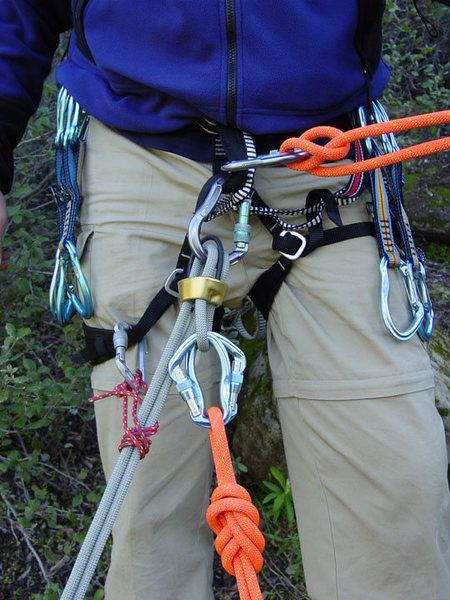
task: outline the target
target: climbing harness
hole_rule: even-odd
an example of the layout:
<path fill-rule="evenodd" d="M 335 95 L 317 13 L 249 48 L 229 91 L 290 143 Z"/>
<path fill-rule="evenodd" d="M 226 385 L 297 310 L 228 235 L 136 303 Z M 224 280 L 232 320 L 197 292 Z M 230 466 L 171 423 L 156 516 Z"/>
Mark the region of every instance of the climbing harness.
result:
<path fill-rule="evenodd" d="M 51 188 L 55 200 L 58 216 L 59 239 L 49 297 L 51 311 L 62 327 L 67 324 L 76 311 L 85 319 L 89 319 L 93 313 L 92 299 L 86 279 L 82 271 L 75 244 L 74 232 L 76 219 L 81 202 L 80 182 L 85 153 L 84 135 L 88 124 L 88 116 L 63 86 L 59 92 L 57 104 L 57 129 L 55 139 L 56 173 L 57 185 Z"/>
<path fill-rule="evenodd" d="M 398 339 L 408 339 L 417 331 L 423 339 L 430 339 L 433 321 L 433 312 L 425 281 L 424 259 L 415 247 L 403 205 L 401 170 L 388 157 L 401 156 L 392 135 L 397 126 L 387 122 L 383 107 L 375 102 L 369 116 L 376 123 L 344 133 L 326 130 L 333 139 L 323 147 L 310 141 L 325 133 L 322 127 L 300 137 L 301 142 L 288 140 L 271 158 L 296 169 L 299 163 L 315 175 L 347 168 L 351 176 L 347 184 L 335 193 L 325 189 L 309 192 L 305 208 L 292 211 L 268 207 L 253 188 L 255 169 L 272 161 L 263 156 L 259 165 L 250 135 L 222 128 L 217 139 L 213 174 L 203 187 L 175 268 L 136 325 L 117 323 L 113 331 L 86 328 L 92 342 L 84 356 L 96 364 L 114 356 L 125 381 L 111 392 L 93 399 L 122 396 L 124 435 L 119 447 L 121 453 L 63 593 L 62 600 L 81 600 L 84 596 L 138 462 L 149 452 L 151 436 L 158 430 L 158 418 L 173 380 L 194 422 L 209 429 L 218 482 L 207 513 L 208 522 L 217 535 L 216 546 L 226 570 L 236 576 L 241 600 L 262 600 L 256 575 L 261 568 L 264 539 L 258 528 L 259 516 L 246 491 L 235 483 L 224 427 L 235 415 L 246 362 L 243 352 L 214 328 L 214 318 L 220 311 L 226 291 L 225 282 L 230 264 L 238 262 L 247 253 L 250 236 L 249 216 L 256 214 L 273 236 L 273 247 L 280 252 L 280 258 L 257 282 L 249 294 L 266 317 L 278 288 L 295 260 L 320 246 L 367 235 L 375 235 L 380 249 L 381 296 L 383 317 L 390 332 Z M 180 301 L 179 315 L 151 382 L 147 385 L 141 371 L 131 372 L 126 363 L 126 348 L 140 342 L 139 354 L 142 359 L 146 333 L 176 298 Z M 220 408 L 208 408 L 196 373 L 196 359 L 212 348 L 217 352 L 221 368 L 219 391 Z M 397 269 L 406 283 L 411 313 L 411 323 L 402 332 L 394 323 L 390 313 L 388 269 Z M 218 238 L 201 234 L 203 223 L 228 211 L 239 211 L 232 252 L 226 252 Z M 338 209 L 353 202 L 369 184 L 374 195 L 370 207 L 374 221 L 343 226 Z M 318 167 L 326 160 L 342 158 L 345 142 L 345 155 L 353 142 L 357 167 Z M 323 231 L 322 221 L 324 211 L 338 227 Z M 128 424 L 128 398 L 132 398 L 132 426 Z M 370 137 L 376 133 L 382 136 L 381 150 Z M 304 223 L 287 222 L 286 217 L 305 217 Z M 297 161 L 301 151 L 302 162 L 292 162 L 292 147 Z M 433 123 L 442 118 L 450 120 L 450 114 L 432 118 Z M 359 120 L 367 119 L 365 112 L 360 111 Z"/>
<path fill-rule="evenodd" d="M 368 172 L 374 202 L 368 207 L 373 217 L 374 229 L 380 253 L 380 302 L 382 317 L 387 329 L 393 337 L 400 341 L 408 340 L 417 332 L 423 341 L 429 341 L 433 330 L 434 313 L 426 284 L 426 273 L 423 254 L 420 260 L 403 203 L 401 161 L 445 150 L 450 148 L 450 137 L 442 138 L 403 149 L 399 148 L 393 134 L 400 131 L 450 122 L 450 111 L 444 111 L 389 121 L 387 114 L 379 100 L 371 103 L 371 125 L 367 125 L 367 116 L 363 108 L 358 111 L 359 127 L 343 133 L 334 127 L 318 127 L 310 129 L 298 138 L 290 138 L 283 143 L 279 150 L 252 160 L 231 161 L 223 165 L 222 169 L 231 172 L 236 172 L 249 166 L 253 168 L 284 164 L 291 169 L 305 171 L 318 176 L 331 176 L 356 175 Z M 249 294 L 262 313 L 267 318 L 273 299 L 295 260 L 320 245 L 371 234 L 370 225 L 366 223 L 344 226 L 327 211 L 329 216 L 340 227 L 320 233 L 319 241 L 308 247 L 305 238 L 298 234 L 288 237 L 293 250 L 284 253 L 280 246 L 273 245 L 274 249 L 280 250 L 282 256 L 276 264 L 260 277 Z M 412 319 L 404 330 L 400 330 L 395 323 L 390 310 L 389 299 L 390 286 L 389 269 L 396 270 L 404 282 Z M 333 194 L 339 205 L 344 204 L 343 197 L 348 194 L 347 204 L 355 199 L 353 188 L 360 193 L 368 181 L 358 182 L 351 180 L 345 193 L 340 192 Z M 351 145 L 356 141 L 356 162 L 340 166 L 319 166 L 325 161 L 341 160 L 347 156 Z M 324 147 L 316 144 L 311 140 L 323 137 L 331 139 Z M 383 153 L 372 138 L 380 136 L 381 136 Z M 319 194 L 327 197 L 331 208 L 328 190 Z M 277 225 L 265 225 L 272 233 Z M 295 162 L 293 158 L 295 152 L 302 158 Z M 308 196 L 306 207 L 311 206 L 311 196 Z M 315 233 L 308 222 L 310 236 Z M 360 144 L 361 139 L 365 141 L 364 148 Z M 287 229 L 279 235 L 285 236 Z M 398 233 L 394 239 L 394 230 Z"/>

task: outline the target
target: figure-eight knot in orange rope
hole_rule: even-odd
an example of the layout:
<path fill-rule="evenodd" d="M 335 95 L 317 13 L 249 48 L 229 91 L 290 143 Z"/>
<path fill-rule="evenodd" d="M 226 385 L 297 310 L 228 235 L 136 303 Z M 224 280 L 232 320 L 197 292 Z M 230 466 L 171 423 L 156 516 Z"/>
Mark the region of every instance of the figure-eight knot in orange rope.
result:
<path fill-rule="evenodd" d="M 258 527 L 259 519 L 258 511 L 251 501 L 250 495 L 244 488 L 236 483 L 234 474 L 221 410 L 215 406 L 208 410 L 211 427 L 209 431 L 218 484 L 211 497 L 211 503 L 207 510 L 206 516 L 209 524 L 217 536 L 215 544 L 225 570 L 236 577 L 241 600 L 263 600 L 256 574 L 261 570 L 263 564 L 262 553 L 265 544 L 263 535 Z"/>
<path fill-rule="evenodd" d="M 446 150 L 450 149 L 450 137 L 444 137 L 415 145 L 393 152 L 365 160 L 349 164 L 334 166 L 320 166 L 326 161 L 337 161 L 345 159 L 350 149 L 350 145 L 353 141 L 419 128 L 433 126 L 450 122 L 450 110 L 444 110 L 367 125 L 344 132 L 331 126 L 322 126 L 311 128 L 298 137 L 293 137 L 284 141 L 280 148 L 280 152 L 289 152 L 293 150 L 303 150 L 312 156 L 287 165 L 291 169 L 308 172 L 313 175 L 330 177 L 350 175 Z M 322 146 L 313 142 L 319 138 L 330 138 L 329 142 Z"/>

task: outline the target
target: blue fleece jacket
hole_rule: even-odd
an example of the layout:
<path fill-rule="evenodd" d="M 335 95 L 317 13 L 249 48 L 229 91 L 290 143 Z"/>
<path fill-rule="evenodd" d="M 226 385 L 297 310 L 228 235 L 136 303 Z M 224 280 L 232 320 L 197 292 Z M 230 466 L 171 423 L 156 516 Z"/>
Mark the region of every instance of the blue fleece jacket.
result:
<path fill-rule="evenodd" d="M 37 107 L 44 79 L 61 32 L 74 25 L 67 57 L 57 68 L 57 79 L 91 115 L 142 143 L 200 160 L 210 159 L 210 145 L 204 132 L 197 124 L 207 119 L 249 130 L 257 135 L 280 133 L 294 134 L 311 126 L 328 121 L 364 103 L 369 95 L 379 96 L 389 77 L 388 69 L 380 57 L 381 39 L 380 27 L 384 0 L 200 0 L 46 0 L 0 0 L 0 186 L 5 192 L 10 186 L 11 151 L 22 134 L 27 119 Z"/>

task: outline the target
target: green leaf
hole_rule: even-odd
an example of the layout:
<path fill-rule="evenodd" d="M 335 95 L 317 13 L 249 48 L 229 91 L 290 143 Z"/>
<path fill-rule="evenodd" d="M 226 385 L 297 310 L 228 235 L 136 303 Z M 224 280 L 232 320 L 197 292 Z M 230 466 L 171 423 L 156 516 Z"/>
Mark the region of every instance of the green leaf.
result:
<path fill-rule="evenodd" d="M 87 469 L 82 469 L 78 475 L 78 479 L 81 480 L 82 480 L 86 479 L 88 473 Z"/>
<path fill-rule="evenodd" d="M 263 485 L 270 490 L 277 493 L 278 494 L 282 493 L 283 490 L 277 485 L 274 483 L 270 481 L 265 481 L 267 480 L 263 481 Z"/>
<path fill-rule="evenodd" d="M 285 500 L 284 496 L 281 495 L 276 497 L 273 504 L 273 510 L 276 514 L 276 512 L 280 512 Z"/>
<path fill-rule="evenodd" d="M 292 525 L 295 521 L 295 515 L 294 508 L 291 502 L 289 501 L 290 502 L 286 502 L 285 509 L 286 507 L 286 514 L 289 526 L 290 525 Z"/>
<path fill-rule="evenodd" d="M 7 334 L 11 337 L 15 338 L 16 336 L 16 330 L 15 326 L 11 323 L 6 323 L 5 327 Z"/>
<path fill-rule="evenodd" d="M 263 504 L 266 504 L 275 498 L 278 497 L 278 494 L 274 492 L 267 495 L 266 495 L 262 501 Z"/>
<path fill-rule="evenodd" d="M 284 490 L 286 486 L 286 482 L 285 478 L 279 470 L 274 467 L 271 467 L 270 472 L 273 477 L 278 481 Z"/>

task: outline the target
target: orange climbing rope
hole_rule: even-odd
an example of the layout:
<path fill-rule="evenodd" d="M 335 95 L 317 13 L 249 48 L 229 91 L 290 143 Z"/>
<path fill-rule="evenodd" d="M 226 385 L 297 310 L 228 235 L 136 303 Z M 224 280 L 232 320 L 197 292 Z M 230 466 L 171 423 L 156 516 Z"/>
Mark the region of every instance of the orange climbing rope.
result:
<path fill-rule="evenodd" d="M 263 536 L 258 527 L 259 519 L 258 511 L 251 501 L 250 495 L 243 487 L 237 484 L 234 474 L 221 410 L 217 407 L 212 407 L 208 411 L 211 427 L 209 431 L 218 484 L 211 497 L 211 504 L 208 508 L 206 516 L 209 524 L 217 536 L 215 544 L 225 570 L 236 577 L 241 600 L 263 600 L 256 574 L 261 570 L 263 564 L 262 553 L 265 544 Z"/>
<path fill-rule="evenodd" d="M 308 172 L 313 175 L 333 177 L 350 175 L 400 162 L 450 149 L 450 137 L 441 138 L 411 146 L 397 151 L 358 162 L 338 166 L 320 167 L 326 161 L 336 161 L 344 159 L 350 150 L 350 144 L 354 141 L 408 130 L 442 124 L 450 122 L 450 110 L 445 110 L 392 120 L 360 127 L 344 132 L 336 128 L 328 126 L 321 126 L 312 128 L 303 133 L 300 137 L 293 137 L 284 141 L 280 148 L 280 152 L 288 152 L 294 150 L 304 150 L 312 156 L 306 160 L 302 160 L 286 165 L 291 169 Z M 331 138 L 324 147 L 312 141 L 319 138 Z"/>

